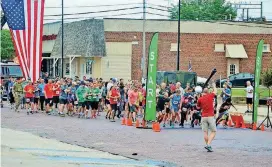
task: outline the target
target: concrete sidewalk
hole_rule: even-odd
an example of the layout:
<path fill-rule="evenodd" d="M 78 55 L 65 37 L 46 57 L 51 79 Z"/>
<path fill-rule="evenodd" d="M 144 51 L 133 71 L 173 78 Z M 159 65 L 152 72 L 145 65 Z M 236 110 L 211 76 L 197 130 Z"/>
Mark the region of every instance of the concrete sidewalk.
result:
<path fill-rule="evenodd" d="M 1 167 L 16 167 L 20 166 L 25 167 L 63 167 L 102 167 L 116 166 L 121 167 L 128 167 L 155 166 L 154 162 L 140 161 L 130 159 L 125 157 L 114 155 L 104 152 L 91 149 L 63 143 L 55 140 L 42 138 L 29 133 L 12 130 L 11 129 L 1 128 L 1 132 L 2 140 L 1 146 L 2 150 L 1 155 L 2 160 Z"/>

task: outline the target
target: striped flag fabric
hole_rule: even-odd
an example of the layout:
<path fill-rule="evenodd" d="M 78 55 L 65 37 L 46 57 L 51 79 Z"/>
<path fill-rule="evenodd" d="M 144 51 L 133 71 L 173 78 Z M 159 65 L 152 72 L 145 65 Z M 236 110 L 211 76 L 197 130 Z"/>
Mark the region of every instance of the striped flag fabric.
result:
<path fill-rule="evenodd" d="M 36 81 L 39 79 L 41 67 L 42 55 L 42 41 L 44 9 L 44 0 L 2 0 L 1 5 L 7 21 L 9 27 L 17 57 L 18 57 L 21 68 L 23 72 L 25 79 L 30 77 L 32 81 Z"/>
<path fill-rule="evenodd" d="M 192 72 L 192 68 L 191 59 L 189 62 L 188 68 L 188 72 Z"/>

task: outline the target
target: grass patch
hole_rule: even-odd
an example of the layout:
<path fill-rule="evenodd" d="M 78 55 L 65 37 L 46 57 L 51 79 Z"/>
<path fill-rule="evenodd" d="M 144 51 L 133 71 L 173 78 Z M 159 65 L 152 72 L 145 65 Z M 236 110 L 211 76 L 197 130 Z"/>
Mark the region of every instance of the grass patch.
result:
<path fill-rule="evenodd" d="M 245 88 L 232 88 L 232 96 L 235 97 L 246 97 L 246 95 Z M 269 96 L 269 89 L 267 88 L 260 88 L 259 90 L 260 94 L 260 98 L 270 97 Z M 218 93 L 219 97 L 222 91 L 222 89 L 218 89 Z M 272 95 L 272 91 L 271 89 L 271 93 Z"/>

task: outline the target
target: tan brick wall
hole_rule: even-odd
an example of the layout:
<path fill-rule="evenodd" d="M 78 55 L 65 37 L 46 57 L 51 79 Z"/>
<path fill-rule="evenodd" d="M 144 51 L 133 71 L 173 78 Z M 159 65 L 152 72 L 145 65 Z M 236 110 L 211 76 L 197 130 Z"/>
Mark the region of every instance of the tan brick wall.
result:
<path fill-rule="evenodd" d="M 219 78 L 219 76 L 226 77 L 227 75 L 227 59 L 224 52 L 214 52 L 214 44 L 218 43 L 227 44 L 243 44 L 249 58 L 240 60 L 240 72 L 247 72 L 254 73 L 255 62 L 256 48 L 259 40 L 264 39 L 266 44 L 270 44 L 272 48 L 272 34 L 257 35 L 251 34 L 181 34 L 180 70 L 188 71 L 188 63 L 190 59 L 192 62 L 193 71 L 197 72 L 198 76 L 204 77 L 208 77 L 212 69 L 216 67 L 218 72 L 214 78 Z M 142 43 L 142 33 L 136 32 L 105 32 L 106 42 L 127 42 L 138 41 L 138 44 L 132 46 L 132 79 L 140 79 L 142 74 L 141 69 Z M 177 52 L 171 52 L 170 49 L 171 43 L 177 43 L 177 33 L 172 32 L 172 33 L 166 32 L 168 33 L 159 33 L 159 43 L 158 50 L 159 54 L 158 63 L 158 70 L 163 71 L 172 71 L 176 70 L 176 58 Z M 270 64 L 272 57 L 272 53 L 263 53 L 263 69 L 267 69 Z M 146 33 L 146 54 L 147 56 L 150 40 L 153 33 Z"/>

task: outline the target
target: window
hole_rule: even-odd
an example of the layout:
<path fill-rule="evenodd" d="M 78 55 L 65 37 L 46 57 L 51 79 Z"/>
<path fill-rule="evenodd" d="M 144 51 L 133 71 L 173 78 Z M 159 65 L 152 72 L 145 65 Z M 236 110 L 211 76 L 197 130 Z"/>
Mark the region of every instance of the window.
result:
<path fill-rule="evenodd" d="M 70 74 L 70 63 L 66 63 L 65 66 L 65 74 L 68 75 Z"/>
<path fill-rule="evenodd" d="M 236 71 L 235 66 L 235 64 L 231 64 L 230 67 L 230 75 L 234 75 L 235 73 L 235 69 Z"/>
<path fill-rule="evenodd" d="M 263 47 L 263 52 L 271 52 L 270 48 L 270 44 L 264 44 Z"/>
<path fill-rule="evenodd" d="M 170 51 L 177 51 L 177 47 L 178 47 L 177 43 L 171 43 L 171 46 Z M 180 50 L 181 52 L 181 49 Z"/>
<path fill-rule="evenodd" d="M 92 70 L 93 60 L 87 60 L 86 65 L 86 74 L 92 74 Z"/>
<path fill-rule="evenodd" d="M 215 52 L 225 52 L 224 44 L 215 44 L 214 51 Z"/>

